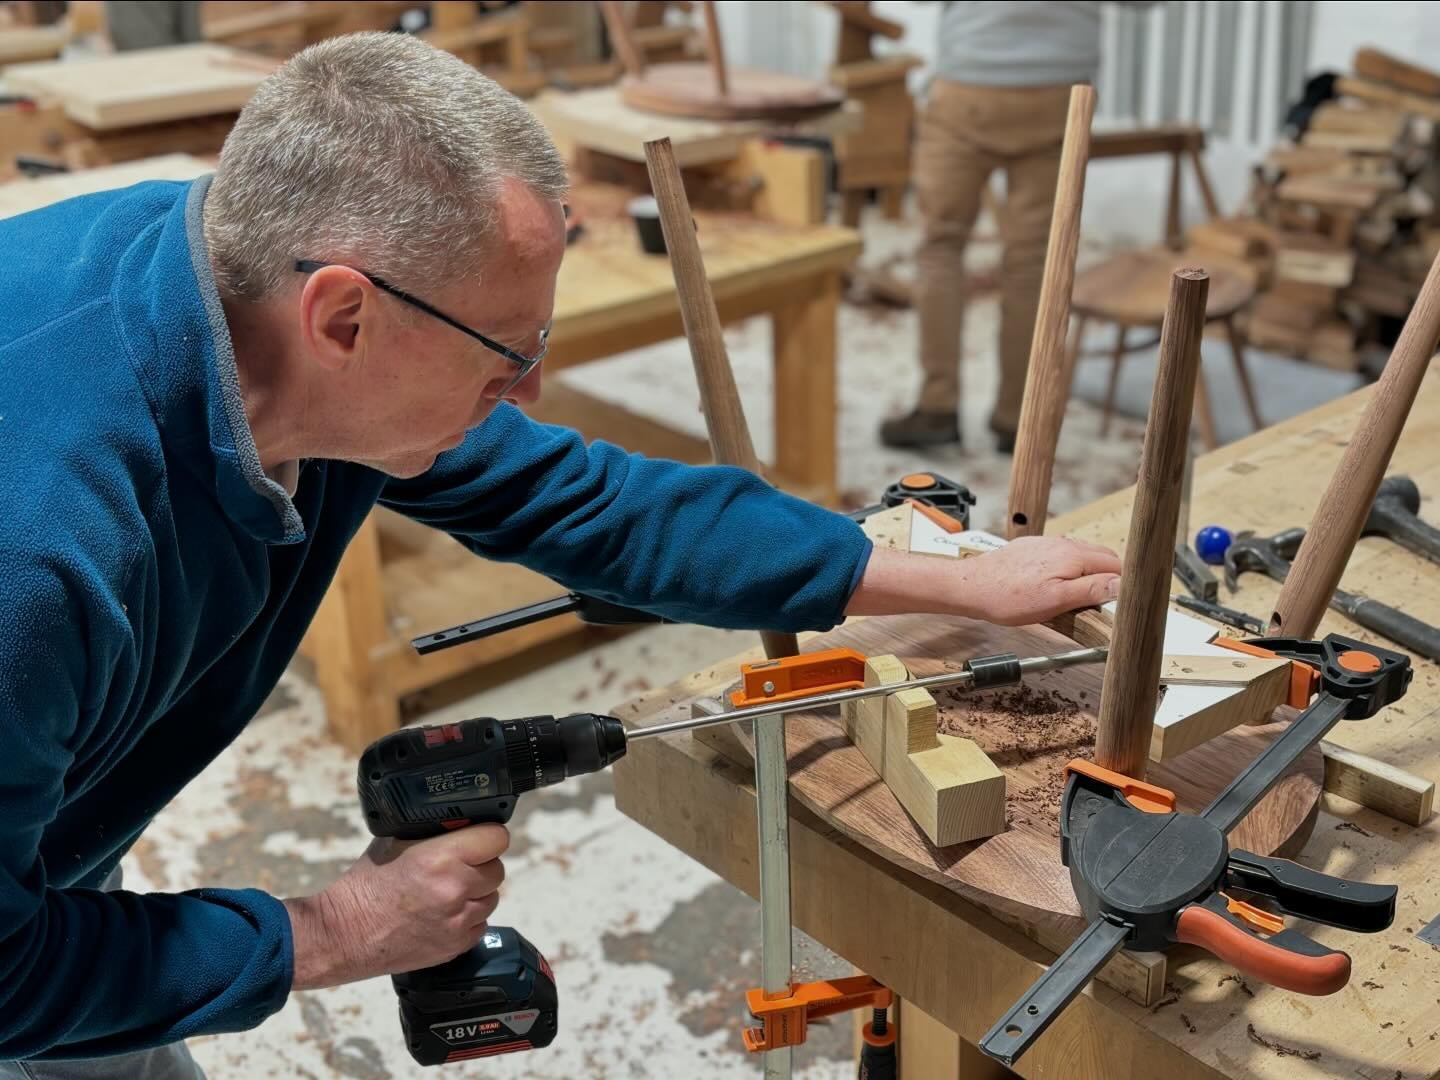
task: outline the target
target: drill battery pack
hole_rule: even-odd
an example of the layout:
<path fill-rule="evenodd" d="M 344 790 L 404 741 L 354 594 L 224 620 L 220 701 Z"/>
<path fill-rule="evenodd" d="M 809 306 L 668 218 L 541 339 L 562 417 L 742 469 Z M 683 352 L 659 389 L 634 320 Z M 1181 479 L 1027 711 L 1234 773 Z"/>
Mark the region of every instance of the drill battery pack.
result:
<path fill-rule="evenodd" d="M 419 1064 L 429 1066 L 546 1047 L 554 1040 L 558 1029 L 558 995 L 551 968 L 539 951 L 514 928 L 490 927 L 478 945 L 445 964 L 392 976 L 399 1000 L 401 1025 L 408 1049 Z"/>

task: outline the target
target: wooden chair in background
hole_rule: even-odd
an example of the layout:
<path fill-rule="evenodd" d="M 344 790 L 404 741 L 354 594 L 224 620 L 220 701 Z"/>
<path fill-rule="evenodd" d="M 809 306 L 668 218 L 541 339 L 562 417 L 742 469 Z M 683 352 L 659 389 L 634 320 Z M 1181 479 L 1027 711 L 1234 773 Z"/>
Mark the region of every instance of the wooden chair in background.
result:
<path fill-rule="evenodd" d="M 907 72 L 923 64 L 921 57 L 907 52 L 876 56 L 871 45 L 876 36 L 897 40 L 904 36 L 903 25 L 872 13 L 868 1 L 832 0 L 828 5 L 836 10 L 840 18 L 836 58 L 826 77 L 864 108 L 862 126 L 858 132 L 833 139 L 837 187 L 842 199 L 842 222 L 851 228 L 858 227 L 864 202 L 872 190 L 878 193 L 885 216 L 893 220 L 901 217 L 903 197 L 910 180 L 911 151 L 915 125 L 915 106 L 907 85 Z"/>
<path fill-rule="evenodd" d="M 1070 309 L 1076 319 L 1071 348 L 1072 359 L 1097 353 L 1081 353 L 1084 334 L 1093 322 L 1114 325 L 1116 337 L 1103 409 L 1101 436 L 1109 434 L 1124 355 L 1155 347 L 1163 318 L 1171 272 L 1181 265 L 1202 265 L 1211 276 L 1205 322 L 1221 324 L 1231 348 L 1236 374 L 1249 416 L 1256 430 L 1263 426 L 1245 359 L 1244 343 L 1234 319 L 1254 298 L 1257 286 L 1253 272 L 1242 260 L 1232 260 L 1211 251 L 1197 252 L 1185 250 L 1181 215 L 1183 163 L 1189 161 L 1209 218 L 1219 217 L 1219 208 L 1201 156 L 1206 138 L 1202 129 L 1190 127 L 1170 127 L 1095 134 L 1092 138 L 1090 160 L 1163 153 L 1171 157 L 1170 184 L 1164 225 L 1165 247 L 1121 252 L 1076 273 Z M 1203 368 L 1196 385 L 1195 416 L 1205 448 L 1214 450 L 1218 442 Z M 1153 331 L 1143 341 L 1131 342 L 1127 336 L 1132 329 Z"/>

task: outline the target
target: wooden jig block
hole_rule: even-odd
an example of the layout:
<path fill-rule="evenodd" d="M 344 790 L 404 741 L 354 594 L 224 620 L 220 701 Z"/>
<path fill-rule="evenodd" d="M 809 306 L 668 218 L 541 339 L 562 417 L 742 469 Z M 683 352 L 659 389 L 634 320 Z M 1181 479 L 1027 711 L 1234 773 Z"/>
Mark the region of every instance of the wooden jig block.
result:
<path fill-rule="evenodd" d="M 843 703 L 842 718 L 848 735 L 933 844 L 943 846 L 994 835 L 1005 829 L 1005 776 L 972 740 L 937 733 L 938 713 L 935 699 L 924 689 L 909 689 L 881 698 Z M 874 686 L 902 682 L 911 677 L 903 663 L 893 655 L 870 656 L 865 665 L 865 686 Z"/>
<path fill-rule="evenodd" d="M 1149 756 L 1154 761 L 1168 760 L 1236 727 L 1266 718 L 1288 699 L 1291 661 L 1258 657 L 1188 656 L 1168 656 L 1163 659 L 1160 677 L 1161 687 L 1203 686 L 1232 688 L 1236 692 L 1187 712 L 1168 724 L 1153 724 Z"/>

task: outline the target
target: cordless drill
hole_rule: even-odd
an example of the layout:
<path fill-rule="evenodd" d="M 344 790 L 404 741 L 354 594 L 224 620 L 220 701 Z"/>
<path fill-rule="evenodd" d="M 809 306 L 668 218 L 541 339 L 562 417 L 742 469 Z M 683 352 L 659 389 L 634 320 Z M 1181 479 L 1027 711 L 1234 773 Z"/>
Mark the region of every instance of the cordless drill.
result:
<path fill-rule="evenodd" d="M 607 767 L 626 753 L 626 734 L 619 719 L 588 713 L 561 717 L 541 716 L 509 720 L 485 718 L 397 731 L 376 741 L 361 754 L 357 785 L 368 828 L 376 835 L 416 840 L 475 823 L 507 823 L 522 793 Z M 553 974 L 543 956 L 514 929 L 491 926 L 479 944 L 445 964 L 393 976 L 406 1046 L 420 1065 L 432 1065 L 545 1047 L 557 1034 L 558 999 Z"/>

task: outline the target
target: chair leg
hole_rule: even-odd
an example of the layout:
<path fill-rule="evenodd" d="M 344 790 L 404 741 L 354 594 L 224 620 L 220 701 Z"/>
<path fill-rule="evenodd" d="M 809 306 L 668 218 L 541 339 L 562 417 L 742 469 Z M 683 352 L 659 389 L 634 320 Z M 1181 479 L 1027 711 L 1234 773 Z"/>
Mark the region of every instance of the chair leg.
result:
<path fill-rule="evenodd" d="M 1067 406 L 1072 394 L 1075 370 L 1089 321 L 1088 317 L 1082 314 L 1075 318 L 1064 356 L 1066 368 L 1062 384 Z"/>
<path fill-rule="evenodd" d="M 1244 352 L 1244 344 L 1232 317 L 1223 320 L 1229 340 L 1236 372 L 1249 415 L 1256 431 L 1265 427 L 1259 412 L 1254 390 L 1250 378 Z"/>
<path fill-rule="evenodd" d="M 1102 438 L 1108 436 L 1114 411 L 1115 400 L 1117 395 L 1119 378 L 1125 350 L 1126 326 L 1122 324 L 1117 324 L 1117 337 L 1103 407 L 1100 435 Z"/>
<path fill-rule="evenodd" d="M 1202 365 L 1201 370 L 1197 372 L 1193 414 L 1199 426 L 1203 443 L 1207 451 L 1214 451 L 1219 445 L 1213 417 L 1207 384 Z"/>

